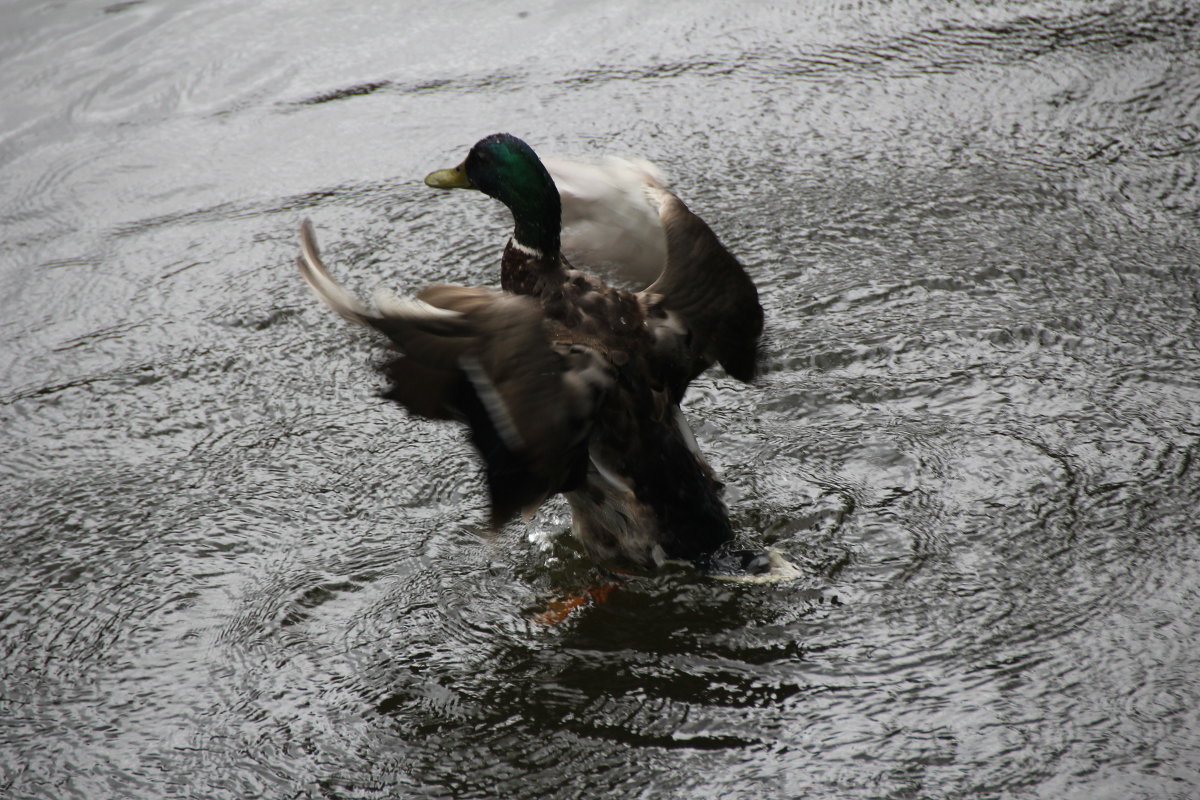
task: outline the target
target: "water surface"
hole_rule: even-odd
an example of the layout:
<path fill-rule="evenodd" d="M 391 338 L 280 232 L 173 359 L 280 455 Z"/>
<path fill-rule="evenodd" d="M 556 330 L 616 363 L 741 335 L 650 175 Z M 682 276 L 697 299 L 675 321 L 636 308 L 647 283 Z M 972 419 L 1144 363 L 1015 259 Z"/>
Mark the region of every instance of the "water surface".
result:
<path fill-rule="evenodd" d="M 1200 789 L 1200 545 L 1194 521 L 1200 513 L 1200 13 L 1190 2 L 819 2 L 775 10 L 706 4 L 477 3 L 142 3 L 15 4 L 0 9 L 0 187 L 0 424 L 3 428 L 0 632 L 0 795 L 16 798 L 569 798 L 1192 798 Z M 768 312 L 767 374 L 753 387 L 710 372 L 685 402 L 701 444 L 722 476 L 738 534 L 779 548 L 805 575 L 788 586 L 730 586 L 678 572 L 636 581 L 552 627 L 533 621 L 553 600 L 601 580 L 570 543 L 562 503 L 490 540 L 478 535 L 485 512 L 479 473 L 459 430 L 409 418 L 375 399 L 370 343 L 316 304 L 293 271 L 298 220 L 312 217 L 336 271 L 363 292 L 380 283 L 405 293 L 433 281 L 494 284 L 508 221 L 481 196 L 432 193 L 419 180 L 495 130 L 516 132 L 545 154 L 638 154 L 664 166 L 678 192 L 750 267 Z"/>

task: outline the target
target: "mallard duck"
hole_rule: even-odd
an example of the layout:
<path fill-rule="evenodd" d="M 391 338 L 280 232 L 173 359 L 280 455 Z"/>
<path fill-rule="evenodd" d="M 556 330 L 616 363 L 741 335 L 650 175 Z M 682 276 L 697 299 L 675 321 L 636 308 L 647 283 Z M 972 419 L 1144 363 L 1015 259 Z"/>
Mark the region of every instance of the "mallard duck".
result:
<path fill-rule="evenodd" d="M 564 493 L 572 512 L 572 531 L 588 555 L 602 565 L 619 569 L 652 569 L 668 561 L 686 561 L 709 573 L 766 573 L 778 562 L 763 550 L 735 548 L 718 480 L 701 453 L 679 406 L 689 382 L 718 361 L 732 377 L 748 382 L 755 378 L 763 314 L 754 283 L 717 236 L 646 168 L 639 173 L 641 201 L 657 215 L 664 245 L 658 278 L 640 293 L 611 287 L 597 277 L 574 269 L 561 255 L 561 196 L 548 170 L 529 145 L 510 134 L 494 134 L 477 142 L 460 165 L 431 173 L 424 181 L 431 187 L 475 189 L 501 202 L 512 212 L 514 228 L 501 258 L 501 290 L 433 284 L 409 299 L 383 295 L 370 308 L 338 284 L 322 262 L 310 221 L 301 224 L 300 273 L 319 299 L 347 320 L 383 333 L 396 351 L 380 368 L 390 384 L 382 395 L 421 417 L 463 420 L 484 463 L 493 526 L 503 525 L 522 511 L 531 513 L 550 496 Z"/>

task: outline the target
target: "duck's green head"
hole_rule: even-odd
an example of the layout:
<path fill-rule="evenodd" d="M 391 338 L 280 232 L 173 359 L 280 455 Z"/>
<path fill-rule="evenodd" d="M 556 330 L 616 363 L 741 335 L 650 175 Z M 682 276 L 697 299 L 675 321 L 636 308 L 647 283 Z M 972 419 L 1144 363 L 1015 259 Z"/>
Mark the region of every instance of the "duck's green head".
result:
<path fill-rule="evenodd" d="M 505 133 L 497 133 L 484 138 L 474 145 L 463 162 L 454 168 L 435 171 L 425 178 L 425 184 L 438 188 L 463 188 L 476 189 L 504 203 L 513 213 L 515 226 L 514 237 L 519 244 L 536 249 L 546 256 L 558 255 L 561 218 L 561 205 L 558 190 L 546 169 L 531 147 L 519 138 Z"/>

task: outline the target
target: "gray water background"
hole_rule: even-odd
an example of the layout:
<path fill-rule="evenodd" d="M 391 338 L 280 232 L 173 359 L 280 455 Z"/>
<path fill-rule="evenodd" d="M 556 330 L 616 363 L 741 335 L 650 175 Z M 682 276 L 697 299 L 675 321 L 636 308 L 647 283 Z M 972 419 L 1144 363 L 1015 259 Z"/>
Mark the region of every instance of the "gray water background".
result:
<path fill-rule="evenodd" d="M 139 1 L 0 4 L 0 796 L 7 798 L 1192 798 L 1200 796 L 1200 469 L 1200 6 L 1190 2 L 929 2 L 385 3 Z M 685 408 L 721 476 L 739 535 L 780 549 L 804 574 L 795 584 L 734 587 L 678 572 L 636 581 L 553 627 L 533 621 L 554 600 L 595 585 L 599 576 L 570 544 L 561 503 L 493 540 L 478 535 L 486 509 L 476 464 L 458 429 L 409 418 L 375 398 L 371 344 L 315 303 L 293 270 L 299 219 L 312 217 L 336 272 L 364 293 L 378 284 L 406 293 L 434 280 L 494 286 L 508 219 L 485 197 L 428 191 L 420 177 L 457 161 L 475 139 L 503 129 L 549 155 L 635 154 L 656 161 L 755 275 L 768 317 L 765 376 L 749 387 L 711 371 L 694 385 Z"/>

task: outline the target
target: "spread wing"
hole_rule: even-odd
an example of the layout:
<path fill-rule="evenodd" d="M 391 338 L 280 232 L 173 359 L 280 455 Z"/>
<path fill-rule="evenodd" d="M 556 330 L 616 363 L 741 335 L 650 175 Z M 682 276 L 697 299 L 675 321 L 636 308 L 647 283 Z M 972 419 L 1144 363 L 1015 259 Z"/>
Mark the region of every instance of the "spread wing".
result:
<path fill-rule="evenodd" d="M 723 245 L 708 225 L 672 193 L 658 186 L 646 185 L 646 196 L 656 203 L 667 240 L 666 265 L 658 279 L 642 293 L 643 301 L 666 312 L 666 319 L 655 327 L 660 349 L 682 351 L 680 356 L 685 363 L 684 385 L 714 362 L 719 362 L 732 377 L 749 382 L 755 377 L 758 365 L 759 341 L 763 327 L 763 314 L 756 287 L 740 263 Z"/>
<path fill-rule="evenodd" d="M 666 258 L 666 240 L 656 206 L 648 203 L 643 190 L 647 184 L 664 185 L 667 176 L 656 165 L 644 160 L 609 156 L 598 162 L 560 158 L 543 158 L 543 163 L 553 178 L 560 195 L 562 219 L 561 239 L 563 252 L 573 264 L 617 277 L 642 289 L 654 281 L 662 271 Z"/>
<path fill-rule="evenodd" d="M 494 525 L 503 524 L 524 508 L 535 507 L 552 494 L 569 489 L 583 478 L 587 465 L 587 441 L 592 415 L 611 382 L 611 369 L 601 356 L 585 346 L 552 346 L 540 306 L 532 299 L 486 289 L 439 285 L 426 288 L 414 299 L 378 298 L 372 310 L 336 282 L 322 263 L 310 222 L 301 226 L 302 255 L 297 262 L 302 276 L 321 300 L 346 320 L 380 331 L 393 345 L 393 355 L 379 367 L 391 384 L 383 395 L 422 417 L 463 420 L 470 428 L 472 441 L 485 462 Z"/>

